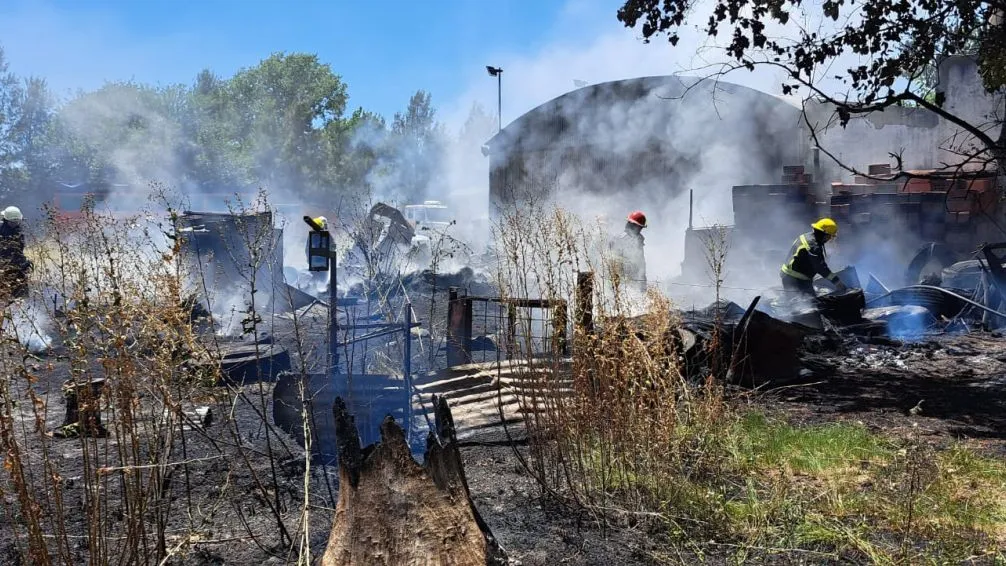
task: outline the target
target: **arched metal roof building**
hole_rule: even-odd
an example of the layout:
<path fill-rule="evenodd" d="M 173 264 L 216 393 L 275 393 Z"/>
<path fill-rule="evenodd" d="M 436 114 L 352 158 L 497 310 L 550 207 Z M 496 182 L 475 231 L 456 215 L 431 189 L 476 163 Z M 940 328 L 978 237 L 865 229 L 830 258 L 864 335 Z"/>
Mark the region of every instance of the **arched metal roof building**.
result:
<path fill-rule="evenodd" d="M 770 182 L 778 177 L 782 164 L 802 163 L 807 142 L 800 132 L 800 109 L 784 99 L 746 87 L 720 81 L 674 76 L 653 76 L 595 84 L 566 93 L 522 115 L 489 141 L 491 209 L 544 195 L 562 204 L 585 194 L 635 197 L 631 209 L 660 206 L 691 187 L 699 193 L 706 187 L 721 187 L 727 195 L 731 185 Z"/>

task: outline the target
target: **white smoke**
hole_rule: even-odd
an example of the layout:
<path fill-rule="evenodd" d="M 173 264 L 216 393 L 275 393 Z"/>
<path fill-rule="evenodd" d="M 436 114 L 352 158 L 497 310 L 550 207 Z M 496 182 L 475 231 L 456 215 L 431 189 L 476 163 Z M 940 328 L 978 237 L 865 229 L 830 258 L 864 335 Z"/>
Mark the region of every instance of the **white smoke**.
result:
<path fill-rule="evenodd" d="M 679 44 L 673 48 L 660 37 L 645 45 L 636 31 L 624 28 L 616 18 L 617 4 L 595 0 L 569 0 L 539 47 L 518 52 L 481 52 L 484 63 L 502 67 L 503 124 L 553 98 L 576 88 L 574 80 L 592 84 L 613 80 L 684 73 L 701 75 L 713 72 L 724 59 L 716 44 L 692 26 L 683 27 Z M 664 135 L 685 147 L 695 144 L 708 129 L 732 129 L 736 135 L 731 143 L 711 143 L 700 153 L 699 168 L 688 177 L 702 182 L 693 186 L 687 181 L 669 191 L 656 179 L 641 184 L 631 196 L 615 189 L 598 199 L 572 187 L 565 194 L 575 195 L 576 211 L 587 217 L 606 216 L 617 233 L 626 212 L 637 208 L 645 210 L 651 219 L 647 252 L 653 278 L 673 278 L 680 264 L 683 233 L 688 214 L 687 188 L 696 188 L 695 219 L 700 224 L 732 222 L 730 187 L 734 184 L 768 181 L 772 178 L 744 149 L 758 142 L 755 124 L 708 120 L 696 121 L 685 116 Z M 459 135 L 476 102 L 490 115 L 496 113 L 496 82 L 480 65 L 456 70 L 456 76 L 467 85 L 456 99 L 442 105 L 438 85 L 415 85 L 431 91 L 450 142 L 438 174 L 421 194 L 402 194 L 379 162 L 368 179 L 375 200 L 392 199 L 399 205 L 423 198 L 443 199 L 453 208 L 459 223 L 454 232 L 460 238 L 476 243 L 487 235 L 489 161 L 480 151 L 485 141 Z M 72 129 L 89 142 L 121 144 L 112 152 L 115 169 L 130 183 L 130 199 L 144 201 L 135 191 L 154 179 L 176 187 L 180 182 L 178 149 L 184 141 L 176 127 L 139 101 L 133 91 L 99 100 L 84 98 L 69 116 Z M 657 133 L 650 130 L 652 105 L 628 106 L 612 104 L 603 124 L 580 124 L 613 153 L 624 153 Z M 104 79 L 135 77 L 139 82 L 163 82 L 122 70 L 131 66 L 140 71 L 160 66 L 144 59 L 157 50 L 153 39 L 133 51 L 106 49 L 113 34 L 94 34 L 95 29 L 107 30 L 107 23 L 94 19 L 72 34 L 86 46 L 78 52 L 86 53 L 90 44 L 106 46 L 99 50 L 117 54 L 100 73 Z M 732 72 L 725 80 L 778 94 L 781 74 L 765 67 L 752 72 Z M 104 140 L 102 124 L 106 120 L 140 120 L 151 130 L 141 140 Z M 295 213 L 285 240 L 285 263 L 300 269 L 305 265 L 303 245 L 306 228 Z M 58 28 L 66 26 L 65 17 L 41 8 L 30 18 Z M 12 60 L 35 60 L 18 45 L 35 43 L 16 40 L 17 30 L 9 29 Z M 694 22 L 704 22 L 710 2 L 698 2 L 693 9 Z M 298 199 L 276 196 L 280 187 L 268 187 L 273 202 L 298 204 Z M 369 138 L 374 132 L 359 131 L 356 143 L 381 142 Z M 303 210 L 304 214 L 331 212 L 348 203 L 333 203 L 330 211 Z M 794 14 L 794 25 L 814 27 Z M 61 75 L 38 66 L 40 74 Z M 174 80 L 187 80 L 194 73 L 185 73 Z M 195 209 L 220 208 L 212 203 Z M 769 34 L 780 35 L 783 31 L 770 29 Z"/>
<path fill-rule="evenodd" d="M 153 94 L 145 88 L 129 84 L 108 84 L 101 89 L 77 98 L 63 107 L 59 115 L 63 124 L 75 138 L 91 147 L 104 149 L 111 169 L 113 185 L 109 196 L 102 202 L 96 203 L 96 211 L 110 209 L 118 212 L 137 213 L 149 209 L 155 189 L 152 183 L 182 189 L 181 161 L 178 153 L 185 145 L 183 133 L 179 124 L 155 106 Z M 85 179 L 65 179 L 70 183 L 80 182 Z"/>
<path fill-rule="evenodd" d="M 684 97 L 656 100 L 654 95 L 631 101 L 614 94 L 590 101 L 582 107 L 572 106 L 559 112 L 571 121 L 574 133 L 548 144 L 578 143 L 613 157 L 641 154 L 652 144 L 665 146 L 671 154 L 689 156 L 688 170 L 678 166 L 673 177 L 655 173 L 633 182 L 631 187 L 612 186 L 601 192 L 589 186 L 589 174 L 565 174 L 582 166 L 551 163 L 542 170 L 558 170 L 562 205 L 585 219 L 602 218 L 613 235 L 621 231 L 626 213 L 642 209 L 651 221 L 645 233 L 648 279 L 664 284 L 679 275 L 689 214 L 689 188 L 694 190 L 694 225 L 733 224 L 732 186 L 736 185 L 780 182 L 781 165 L 803 165 L 802 147 L 806 145 L 798 133 L 799 97 L 781 97 L 782 72 L 772 67 L 756 67 L 754 71 L 738 70 L 717 79 L 765 92 L 779 101 L 774 107 L 767 101 L 762 108 L 744 108 L 750 97 L 719 94 L 717 88 L 698 88 Z M 530 52 L 490 54 L 485 61 L 503 68 L 502 83 L 503 125 L 585 83 L 589 85 L 640 77 L 674 75 L 699 77 L 712 76 L 730 61 L 720 46 L 691 24 L 681 27 L 679 44 L 672 47 L 663 37 L 655 37 L 650 45 L 642 42 L 637 31 L 626 29 L 616 18 L 617 5 L 587 0 L 570 0 L 543 46 Z M 457 125 L 474 100 L 495 111 L 496 81 L 479 68 L 469 71 L 470 86 L 446 113 Z M 466 179 L 480 178 L 479 187 L 488 193 L 489 159 L 458 161 Z M 790 26 L 769 26 L 768 35 L 792 37 L 797 25 L 806 29 L 821 28 L 821 22 L 797 12 Z M 690 22 L 704 25 L 713 3 L 699 2 L 693 8 Z M 751 274 L 737 273 L 732 276 L 752 284 Z M 791 219 L 765 217 L 766 226 Z M 774 271 L 759 284 L 778 283 Z M 840 85 L 822 82 L 823 87 L 840 92 Z M 785 160 L 775 164 L 767 154 Z M 485 214 L 481 206 L 470 214 Z M 814 6 L 807 13 L 821 13 Z"/>
<path fill-rule="evenodd" d="M 40 354 L 48 351 L 52 345 L 52 338 L 49 333 L 51 320 L 45 308 L 34 298 L 18 300 L 7 307 L 8 315 L 3 322 L 3 332 L 9 336 L 14 336 L 27 351 L 33 354 Z"/>

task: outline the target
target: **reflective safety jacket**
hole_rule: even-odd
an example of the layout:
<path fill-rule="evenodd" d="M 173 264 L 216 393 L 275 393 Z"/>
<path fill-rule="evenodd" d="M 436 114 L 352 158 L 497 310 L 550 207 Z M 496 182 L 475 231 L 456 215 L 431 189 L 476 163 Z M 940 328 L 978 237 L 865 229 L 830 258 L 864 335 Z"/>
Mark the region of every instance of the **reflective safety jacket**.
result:
<path fill-rule="evenodd" d="M 817 241 L 813 232 L 801 235 L 794 241 L 789 253 L 789 259 L 781 268 L 782 274 L 801 280 L 812 280 L 815 275 L 819 275 L 835 283 L 839 280 L 838 275 L 832 272 L 826 263 L 824 246 Z"/>
<path fill-rule="evenodd" d="M 631 233 L 627 230 L 611 241 L 611 249 L 615 256 L 614 258 L 619 264 L 619 275 L 641 288 L 645 289 L 646 283 L 646 269 L 644 251 L 644 236 L 640 233 Z"/>

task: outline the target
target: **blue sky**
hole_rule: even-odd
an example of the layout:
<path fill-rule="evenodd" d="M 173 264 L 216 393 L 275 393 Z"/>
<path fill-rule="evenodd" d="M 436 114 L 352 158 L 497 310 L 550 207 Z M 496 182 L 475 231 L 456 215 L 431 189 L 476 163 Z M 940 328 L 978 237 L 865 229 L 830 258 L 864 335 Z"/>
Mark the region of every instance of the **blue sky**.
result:
<path fill-rule="evenodd" d="M 469 106 L 473 100 L 495 110 L 495 81 L 485 74 L 484 65 L 503 65 L 506 91 L 521 88 L 517 69 L 506 68 L 509 61 L 539 62 L 553 44 L 585 49 L 605 33 L 615 33 L 638 43 L 632 31 L 623 29 L 615 17 L 618 1 L 588 0 L 386 0 L 378 3 L 363 0 L 299 1 L 233 0 L 4 0 L 0 6 L 0 40 L 16 73 L 45 76 L 56 91 L 65 97 L 78 88 L 93 89 L 107 80 L 135 80 L 152 83 L 190 82 L 199 70 L 206 67 L 225 77 L 277 51 L 316 53 L 348 82 L 352 107 L 361 106 L 388 116 L 403 108 L 416 88 L 430 90 L 438 107 Z M 572 75 L 562 83 L 572 86 Z M 515 117 L 505 110 L 504 119 Z"/>
<path fill-rule="evenodd" d="M 624 28 L 615 16 L 621 0 L 280 0 L 0 0 L 0 39 L 13 69 L 20 74 L 46 77 L 59 96 L 67 98 L 78 89 L 94 89 L 108 80 L 134 80 L 154 84 L 189 83 L 203 67 L 225 77 L 278 51 L 316 53 L 349 85 L 350 109 L 360 106 L 388 117 L 406 107 L 409 98 L 418 88 L 430 91 L 441 118 L 450 128 L 460 127 L 474 102 L 495 113 L 496 83 L 483 68 L 489 64 L 503 67 L 503 124 L 534 107 L 574 88 L 574 81 L 599 82 L 650 75 L 709 73 L 703 69 L 717 56 L 702 35 L 687 27 L 676 49 L 662 41 L 644 45 L 636 31 Z M 777 93 L 779 78 L 759 72 L 732 74 L 727 80 Z M 704 21 L 703 0 L 697 0 L 695 21 Z"/>

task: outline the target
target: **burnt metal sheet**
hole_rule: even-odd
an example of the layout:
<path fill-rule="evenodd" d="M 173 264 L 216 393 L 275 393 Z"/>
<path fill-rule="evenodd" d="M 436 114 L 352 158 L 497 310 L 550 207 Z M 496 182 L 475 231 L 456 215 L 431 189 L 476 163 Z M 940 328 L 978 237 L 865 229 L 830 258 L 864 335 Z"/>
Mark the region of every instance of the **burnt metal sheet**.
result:
<path fill-rule="evenodd" d="M 312 433 L 312 455 L 322 463 L 335 463 L 337 456 L 337 449 L 333 408 L 335 397 L 342 397 L 354 416 L 360 435 L 362 445 L 371 444 L 380 438 L 379 427 L 385 416 L 390 415 L 408 432 L 411 428 L 411 396 L 404 380 L 398 376 L 369 374 L 349 376 L 345 375 L 312 374 L 306 375 L 287 372 L 280 375 L 273 392 L 273 419 L 279 428 L 290 434 L 300 447 L 304 447 L 304 416 L 305 407 L 310 418 L 309 427 Z"/>

